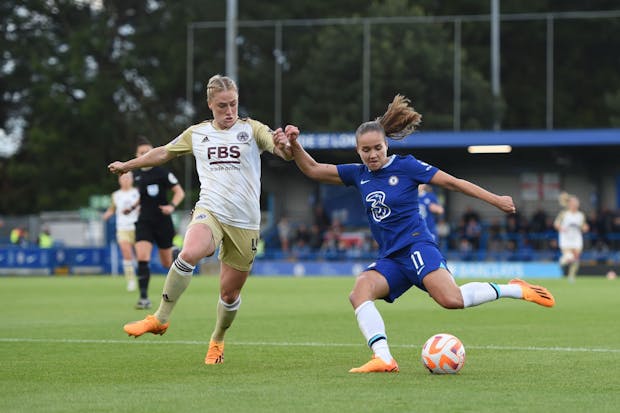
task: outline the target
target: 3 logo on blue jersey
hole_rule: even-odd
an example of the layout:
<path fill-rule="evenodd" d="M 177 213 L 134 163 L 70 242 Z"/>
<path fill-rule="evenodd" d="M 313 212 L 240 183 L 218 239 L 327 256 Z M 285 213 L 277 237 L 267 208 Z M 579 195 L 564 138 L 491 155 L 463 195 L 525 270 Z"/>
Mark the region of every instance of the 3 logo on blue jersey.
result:
<path fill-rule="evenodd" d="M 365 199 L 371 204 L 370 206 L 373 218 L 376 222 L 380 222 L 391 214 L 391 210 L 385 203 L 385 193 L 382 191 L 375 191 L 368 194 Z"/>

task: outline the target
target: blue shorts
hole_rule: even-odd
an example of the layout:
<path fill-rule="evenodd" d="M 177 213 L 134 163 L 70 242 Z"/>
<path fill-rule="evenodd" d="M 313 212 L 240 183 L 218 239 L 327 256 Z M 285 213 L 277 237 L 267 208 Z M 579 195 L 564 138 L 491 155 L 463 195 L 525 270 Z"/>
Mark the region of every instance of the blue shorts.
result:
<path fill-rule="evenodd" d="M 426 291 L 422 281 L 427 274 L 440 268 L 447 268 L 446 261 L 435 244 L 431 242 L 414 243 L 409 250 L 404 249 L 402 253 L 379 259 L 367 267 L 365 271 L 373 270 L 378 272 L 386 278 L 389 286 L 389 292 L 388 296 L 382 298 L 391 303 L 414 285 L 424 291 Z"/>

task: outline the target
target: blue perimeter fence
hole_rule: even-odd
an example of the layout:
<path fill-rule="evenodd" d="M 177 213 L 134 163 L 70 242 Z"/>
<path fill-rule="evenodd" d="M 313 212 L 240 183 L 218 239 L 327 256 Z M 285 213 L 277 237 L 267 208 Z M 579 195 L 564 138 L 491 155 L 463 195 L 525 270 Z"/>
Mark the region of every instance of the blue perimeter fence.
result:
<path fill-rule="evenodd" d="M 23 248 L 15 247 L 0 248 L 0 275 L 44 275 L 67 274 L 122 274 L 122 259 L 116 245 L 112 244 L 108 247 L 72 248 L 57 248 L 43 249 L 36 247 Z M 358 274 L 372 262 L 372 258 L 339 261 L 321 260 L 288 260 L 264 258 L 256 258 L 251 275 L 259 276 L 353 276 Z M 564 275 L 558 262 L 498 261 L 456 261 L 449 261 L 449 268 L 456 278 L 510 278 L 514 277 L 545 278 L 560 278 Z M 155 249 L 151 263 L 151 271 L 155 274 L 165 274 L 168 270 L 162 266 Z M 196 273 L 201 272 L 198 267 Z"/>

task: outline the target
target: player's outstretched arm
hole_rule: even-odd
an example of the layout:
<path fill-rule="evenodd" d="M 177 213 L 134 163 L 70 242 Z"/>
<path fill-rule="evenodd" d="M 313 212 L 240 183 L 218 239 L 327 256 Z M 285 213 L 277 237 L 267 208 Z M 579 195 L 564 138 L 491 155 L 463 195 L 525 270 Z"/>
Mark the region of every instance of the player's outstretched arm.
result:
<path fill-rule="evenodd" d="M 120 175 L 138 168 L 158 166 L 167 162 L 177 156 L 173 153 L 169 152 L 164 146 L 160 146 L 153 149 L 141 156 L 125 162 L 117 161 L 110 163 L 108 166 L 109 171 L 115 174 Z"/>
<path fill-rule="evenodd" d="M 302 172 L 311 179 L 326 183 L 335 184 L 343 184 L 338 173 L 336 165 L 330 164 L 318 163 L 306 152 L 297 139 L 299 135 L 299 130 L 295 127 L 291 125 L 287 125 L 285 129 L 285 134 L 289 141 L 291 152 L 297 165 Z"/>
<path fill-rule="evenodd" d="M 447 189 L 460 192 L 472 197 L 477 198 L 490 204 L 506 213 L 514 213 L 516 210 L 511 196 L 499 195 L 493 193 L 481 187 L 466 180 L 457 178 L 440 170 L 433 177 L 430 182 L 431 184 L 438 185 Z"/>

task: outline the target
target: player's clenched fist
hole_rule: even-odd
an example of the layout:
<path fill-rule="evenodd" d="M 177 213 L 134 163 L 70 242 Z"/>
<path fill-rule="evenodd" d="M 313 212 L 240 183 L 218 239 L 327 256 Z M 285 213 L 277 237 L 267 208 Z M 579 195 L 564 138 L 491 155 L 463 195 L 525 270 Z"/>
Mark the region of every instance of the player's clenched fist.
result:
<path fill-rule="evenodd" d="M 298 128 L 296 126 L 292 125 L 287 125 L 284 132 L 286 136 L 290 142 L 295 141 L 299 136 L 300 132 Z"/>
<path fill-rule="evenodd" d="M 108 170 L 112 173 L 119 175 L 121 175 L 127 172 L 124 167 L 124 163 L 119 161 L 116 161 L 108 165 Z"/>

